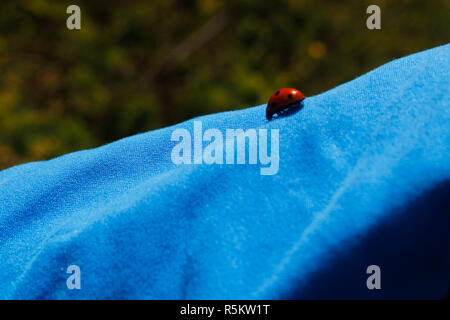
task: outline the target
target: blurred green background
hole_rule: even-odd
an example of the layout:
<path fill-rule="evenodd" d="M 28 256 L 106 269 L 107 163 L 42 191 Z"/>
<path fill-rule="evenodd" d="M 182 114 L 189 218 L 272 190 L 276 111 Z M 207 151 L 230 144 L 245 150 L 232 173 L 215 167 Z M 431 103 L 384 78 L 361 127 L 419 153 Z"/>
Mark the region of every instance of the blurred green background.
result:
<path fill-rule="evenodd" d="M 264 103 L 275 90 L 281 87 L 297 87 L 307 95 L 314 95 L 349 80 L 393 59 L 449 42 L 450 36 L 450 0 L 420 1 L 408 0 L 374 1 L 319 1 L 287 0 L 283 1 L 213 0 L 180 1 L 170 0 L 137 1 L 86 1 L 0 0 L 0 170 L 27 161 L 48 159 L 72 151 L 98 146 L 127 136 L 176 123 L 199 115 L 242 108 Z M 79 4 L 82 14 L 80 32 L 66 29 L 66 7 L 71 4 Z M 366 29 L 366 7 L 371 4 L 380 5 L 382 30 Z"/>

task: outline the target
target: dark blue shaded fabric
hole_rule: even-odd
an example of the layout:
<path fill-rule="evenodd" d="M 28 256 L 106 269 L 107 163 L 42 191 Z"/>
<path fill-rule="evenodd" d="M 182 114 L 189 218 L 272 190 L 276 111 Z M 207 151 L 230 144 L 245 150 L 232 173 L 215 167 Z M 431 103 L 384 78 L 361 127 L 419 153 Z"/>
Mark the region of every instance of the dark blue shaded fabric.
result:
<path fill-rule="evenodd" d="M 177 127 L 193 131 L 193 120 L 170 127 L 130 137 L 96 149 L 73 153 L 48 161 L 25 164 L 0 172 L 0 299 L 179 299 L 412 298 L 443 298 L 450 287 L 450 130 L 449 87 L 450 44 L 390 62 L 348 83 L 318 95 L 306 98 L 302 109 L 270 121 L 265 120 L 265 105 L 238 111 L 215 114 L 194 119 L 203 123 L 203 129 L 279 129 L 279 171 L 276 175 L 260 176 L 260 165 L 249 164 L 239 165 L 174 165 L 170 153 L 177 142 L 171 141 L 171 134 Z M 373 264 L 381 267 L 381 290 L 368 290 L 366 268 Z M 68 265 L 78 265 L 81 269 L 81 290 L 69 290 L 66 285 Z"/>

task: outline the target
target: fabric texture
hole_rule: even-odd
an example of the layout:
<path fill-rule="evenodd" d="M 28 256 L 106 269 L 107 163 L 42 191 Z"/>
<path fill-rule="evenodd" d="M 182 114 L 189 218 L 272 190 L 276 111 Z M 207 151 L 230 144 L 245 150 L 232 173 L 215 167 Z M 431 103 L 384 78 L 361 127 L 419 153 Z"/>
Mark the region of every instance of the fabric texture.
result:
<path fill-rule="evenodd" d="M 358 298 L 365 299 L 444 298 L 450 286 L 450 130 L 449 85 L 450 45 L 445 45 L 390 62 L 354 80 L 318 95 L 305 98 L 303 108 L 269 121 L 265 119 L 265 105 L 237 111 L 208 115 L 165 128 L 137 135 L 94 149 L 73 153 L 48 161 L 24 164 L 0 172 L 0 299 L 289 299 Z M 170 155 L 177 142 L 170 139 L 174 129 L 184 128 L 193 134 L 193 120 L 202 121 L 203 129 L 279 129 L 279 171 L 273 175 L 261 175 L 259 164 L 174 164 Z M 381 269 L 381 290 L 368 290 L 366 268 L 375 264 Z M 69 290 L 66 285 L 70 264 L 81 268 L 81 290 Z"/>

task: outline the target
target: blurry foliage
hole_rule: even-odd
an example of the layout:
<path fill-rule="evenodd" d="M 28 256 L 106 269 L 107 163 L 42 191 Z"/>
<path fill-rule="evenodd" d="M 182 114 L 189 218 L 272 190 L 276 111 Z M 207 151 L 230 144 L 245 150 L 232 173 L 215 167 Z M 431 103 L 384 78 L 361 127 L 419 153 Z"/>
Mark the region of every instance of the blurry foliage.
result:
<path fill-rule="evenodd" d="M 199 115 L 262 104 L 279 87 L 298 87 L 307 95 L 314 95 L 351 79 L 395 58 L 446 43 L 450 40 L 450 2 L 446 0 L 422 1 L 407 0 L 395 1 L 321 1 L 287 0 L 282 1 L 218 0 L 177 1 L 173 0 L 138 1 L 134 0 L 119 2 L 97 1 L 3 0 L 0 4 L 0 169 L 26 161 L 46 159 L 72 151 L 96 146 L 133 134 L 169 125 Z M 66 28 L 66 7 L 71 4 L 80 5 L 82 12 L 82 30 L 72 32 Z M 370 3 L 381 6 L 382 30 L 369 31 L 366 27 L 366 8 Z"/>

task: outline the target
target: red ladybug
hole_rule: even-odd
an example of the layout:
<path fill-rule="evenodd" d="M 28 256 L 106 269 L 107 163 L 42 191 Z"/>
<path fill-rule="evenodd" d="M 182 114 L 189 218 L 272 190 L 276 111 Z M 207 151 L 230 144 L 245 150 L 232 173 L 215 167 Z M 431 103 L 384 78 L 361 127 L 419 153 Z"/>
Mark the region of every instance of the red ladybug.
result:
<path fill-rule="evenodd" d="M 275 92 L 270 98 L 267 105 L 266 114 L 266 119 L 271 120 L 274 114 L 278 114 L 282 111 L 302 101 L 305 97 L 302 92 L 296 89 L 290 88 L 284 88 Z"/>

